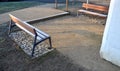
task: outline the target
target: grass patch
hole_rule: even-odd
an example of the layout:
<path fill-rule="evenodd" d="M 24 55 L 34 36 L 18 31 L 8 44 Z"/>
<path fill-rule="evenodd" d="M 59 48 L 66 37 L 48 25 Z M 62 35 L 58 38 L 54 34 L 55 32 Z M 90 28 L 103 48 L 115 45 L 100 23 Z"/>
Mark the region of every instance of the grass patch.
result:
<path fill-rule="evenodd" d="M 34 2 L 35 1 L 30 2 L 26 2 L 22 1 L 24 2 L 0 2 L 0 14 L 8 12 L 17 10 L 30 7 L 36 6 L 44 4 L 45 3 L 37 2 L 38 1 Z"/>

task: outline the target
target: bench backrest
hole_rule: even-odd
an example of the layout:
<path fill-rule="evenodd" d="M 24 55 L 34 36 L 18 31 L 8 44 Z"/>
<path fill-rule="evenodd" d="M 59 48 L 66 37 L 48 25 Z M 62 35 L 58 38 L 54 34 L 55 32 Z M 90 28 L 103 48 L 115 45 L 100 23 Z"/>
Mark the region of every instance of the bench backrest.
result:
<path fill-rule="evenodd" d="M 15 24 L 16 25 L 23 30 L 29 33 L 30 34 L 35 35 L 35 33 L 34 28 L 33 28 L 21 20 L 14 16 L 10 14 L 9 15 L 11 19 Z"/>
<path fill-rule="evenodd" d="M 108 7 L 104 6 L 97 5 L 91 4 L 83 3 L 82 7 L 86 9 L 91 9 L 104 12 L 107 13 L 108 11 Z"/>
<path fill-rule="evenodd" d="M 42 31 L 38 29 L 27 23 L 21 20 L 14 16 L 10 14 L 9 15 L 11 19 L 15 24 L 16 25 L 23 30 L 33 36 L 35 36 L 37 34 L 38 35 L 37 39 L 42 40 L 44 38 L 50 37 L 49 36 L 49 35 Z"/>

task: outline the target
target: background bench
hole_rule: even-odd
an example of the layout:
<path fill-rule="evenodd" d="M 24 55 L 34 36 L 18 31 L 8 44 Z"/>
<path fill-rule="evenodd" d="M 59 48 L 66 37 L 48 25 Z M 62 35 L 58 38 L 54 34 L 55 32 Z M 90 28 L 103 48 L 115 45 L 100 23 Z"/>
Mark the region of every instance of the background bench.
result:
<path fill-rule="evenodd" d="M 79 13 L 84 13 L 98 16 L 103 17 L 107 17 L 108 9 L 109 8 L 104 6 L 92 4 L 83 3 L 82 7 L 83 8 L 77 11 L 77 17 Z"/>
<path fill-rule="evenodd" d="M 25 22 L 10 14 L 9 15 L 11 19 L 9 26 L 9 30 L 8 34 L 10 34 L 11 30 L 14 26 L 18 26 L 19 28 L 23 30 L 29 34 L 34 37 L 34 41 L 31 55 L 33 57 L 34 56 L 34 52 L 36 45 L 37 45 L 42 42 L 48 39 L 49 41 L 50 47 L 47 49 L 51 49 L 52 48 L 51 37 L 47 34 L 44 32 L 40 30 Z M 18 38 L 19 38 L 19 37 L 18 36 Z"/>

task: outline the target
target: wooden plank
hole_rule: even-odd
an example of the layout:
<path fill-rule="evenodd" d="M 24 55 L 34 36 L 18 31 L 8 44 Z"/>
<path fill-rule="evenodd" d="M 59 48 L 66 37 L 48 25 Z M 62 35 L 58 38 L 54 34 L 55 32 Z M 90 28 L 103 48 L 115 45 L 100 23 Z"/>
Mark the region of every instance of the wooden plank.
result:
<path fill-rule="evenodd" d="M 49 35 L 42 31 L 34 27 L 26 22 L 23 21 L 10 14 L 9 15 L 10 17 L 13 22 L 20 28 L 26 32 L 33 36 L 35 36 L 35 30 L 36 32 L 39 37 L 36 38 L 39 40 L 41 40 L 45 38 L 50 37 Z"/>
<path fill-rule="evenodd" d="M 83 3 L 83 6 L 82 7 L 87 9 L 91 9 L 101 11 L 107 13 L 108 11 L 108 7 L 98 5 L 90 4 Z"/>
<path fill-rule="evenodd" d="M 83 9 L 77 11 L 85 13 L 90 14 L 91 14 L 103 17 L 107 17 L 107 15 L 98 13 L 85 10 L 81 10 Z"/>
<path fill-rule="evenodd" d="M 29 26 L 19 19 L 14 16 L 10 14 L 9 15 L 11 19 L 17 26 L 25 31 L 24 29 L 28 30 L 30 32 L 34 35 L 35 35 L 34 28 L 33 28 Z"/>

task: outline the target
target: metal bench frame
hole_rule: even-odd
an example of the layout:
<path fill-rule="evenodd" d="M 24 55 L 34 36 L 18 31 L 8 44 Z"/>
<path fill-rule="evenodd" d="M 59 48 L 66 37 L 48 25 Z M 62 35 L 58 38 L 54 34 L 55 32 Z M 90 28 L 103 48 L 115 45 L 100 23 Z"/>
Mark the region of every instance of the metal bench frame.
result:
<path fill-rule="evenodd" d="M 34 56 L 34 51 L 36 46 L 40 43 L 48 39 L 49 40 L 50 47 L 48 49 L 51 49 L 52 47 L 51 37 L 50 36 L 47 36 L 39 31 L 41 31 L 29 24 L 29 27 L 31 29 L 34 31 L 32 32 L 28 30 L 27 28 L 25 28 L 26 30 L 29 31 L 30 33 L 33 33 L 34 36 L 34 41 L 33 41 L 33 48 L 32 48 L 32 53 L 31 53 L 31 56 L 33 57 Z M 19 26 L 17 26 L 16 24 L 17 22 L 14 21 L 12 18 L 11 18 L 10 24 L 9 24 L 9 30 L 8 33 L 10 35 L 12 28 L 14 28 L 16 26 L 19 27 L 21 29 Z M 14 16 L 13 15 L 9 14 L 10 15 L 10 17 L 14 17 L 15 19 L 18 19 L 17 21 L 19 21 L 22 22 L 22 24 L 24 24 L 25 26 L 27 26 L 24 21 L 24 22 Z M 44 36 L 45 38 L 41 37 Z M 41 40 L 39 40 L 39 37 Z M 37 40 L 39 40 L 38 43 Z M 41 35 L 39 35 L 40 33 Z M 28 24 L 28 23 L 27 23 Z M 23 30 L 23 29 L 22 29 Z M 24 30 L 25 31 L 25 30 Z M 42 36 L 41 35 L 42 35 Z"/>

